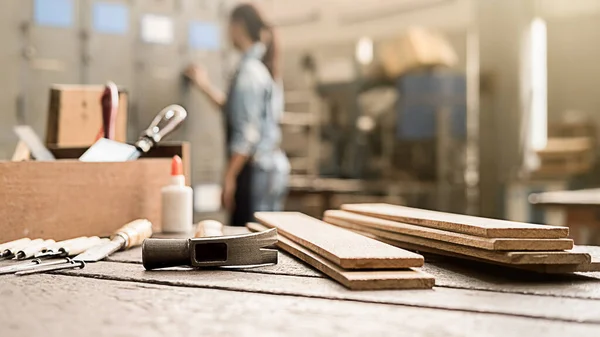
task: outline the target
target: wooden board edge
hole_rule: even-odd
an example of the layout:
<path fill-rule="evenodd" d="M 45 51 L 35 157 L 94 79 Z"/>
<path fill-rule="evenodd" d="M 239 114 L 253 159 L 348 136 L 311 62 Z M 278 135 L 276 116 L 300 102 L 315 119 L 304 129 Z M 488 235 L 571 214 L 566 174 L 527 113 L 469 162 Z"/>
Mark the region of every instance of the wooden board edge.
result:
<path fill-rule="evenodd" d="M 424 266 L 424 259 L 422 256 L 411 258 L 404 258 L 400 260 L 373 258 L 363 258 L 359 259 L 349 258 L 341 258 L 323 249 L 319 252 L 317 246 L 299 237 L 281 229 L 274 225 L 268 223 L 265 219 L 261 219 L 261 212 L 257 212 L 255 215 L 256 220 L 265 227 L 272 228 L 277 228 L 279 234 L 325 258 L 344 269 L 365 270 L 394 269 L 392 268 L 416 268 Z"/>
<path fill-rule="evenodd" d="M 323 221 L 328 222 L 333 219 L 350 222 L 357 225 L 395 233 L 450 243 L 463 246 L 495 251 L 559 251 L 572 249 L 574 244 L 572 239 L 565 238 L 549 239 L 517 238 L 494 238 L 480 237 L 468 234 L 449 231 L 406 223 L 395 220 L 384 219 L 341 210 L 329 210 L 324 213 Z M 400 228 L 383 222 L 391 222 L 406 227 Z M 360 218 L 354 219 L 348 218 L 352 216 L 357 216 Z M 532 246 L 536 244 L 540 245 L 537 248 Z"/>
<path fill-rule="evenodd" d="M 438 221 L 436 226 L 433 226 L 424 219 L 413 219 L 399 215 L 393 215 L 382 214 L 356 209 L 357 206 L 366 205 L 398 206 L 390 204 L 341 204 L 340 209 L 354 213 L 365 215 L 388 220 L 405 222 L 411 224 L 448 231 L 482 237 L 489 238 L 518 238 L 541 239 L 548 239 L 567 238 L 569 233 L 569 228 L 564 226 L 550 226 L 542 227 L 535 229 L 533 235 L 520 229 L 508 228 L 485 228 L 473 227 L 469 225 L 462 224 L 445 221 Z"/>
<path fill-rule="evenodd" d="M 277 247 L 283 250 L 325 274 L 349 289 L 354 290 L 377 290 L 410 289 L 431 289 L 435 284 L 435 278 L 430 274 L 414 269 L 407 269 L 415 273 L 415 279 L 400 279 L 396 280 L 392 279 L 350 280 L 345 274 L 356 272 L 351 270 L 344 270 L 334 264 L 330 261 L 324 258 L 310 250 L 294 242 L 283 236 L 278 232 L 278 240 Z M 267 226 L 256 223 L 248 223 L 246 226 L 249 230 L 254 232 L 266 230 Z M 378 271 L 359 271 L 362 274 L 367 273 L 371 273 L 375 276 Z"/>
<path fill-rule="evenodd" d="M 522 265 L 529 264 L 553 264 L 557 265 L 566 264 L 570 262 L 541 263 L 525 262 L 529 259 L 534 259 L 537 257 L 520 257 L 514 260 L 506 261 L 503 257 L 492 255 L 502 253 L 509 254 L 512 252 L 498 251 L 491 251 L 472 247 L 462 246 L 451 243 L 444 242 L 425 238 L 415 237 L 408 235 L 388 232 L 375 229 L 362 227 L 349 222 L 334 219 L 330 223 L 356 232 L 363 235 L 373 238 L 373 234 L 376 239 L 401 248 L 412 250 L 412 249 L 404 247 L 405 240 L 400 240 L 396 237 L 402 236 L 427 243 L 426 247 L 431 247 L 439 244 L 453 246 L 458 246 L 464 249 L 475 250 L 479 250 L 481 254 L 486 254 L 487 257 L 468 255 L 462 253 L 448 252 L 455 254 L 470 256 L 486 261 L 509 264 L 514 265 L 518 264 Z M 582 253 L 573 253 L 573 260 L 576 257 L 582 261 L 571 263 L 574 264 L 583 264 L 592 262 L 590 254 Z M 420 243 L 408 242 L 412 245 L 425 246 Z M 446 252 L 447 250 L 434 247 L 434 249 Z M 537 253 L 543 257 L 543 252 L 528 252 L 531 253 Z M 552 251 L 548 254 L 557 253 L 557 251 Z M 506 259 L 512 258 L 507 255 Z M 402 245 L 393 243 L 402 243 Z M 521 252 L 513 252 L 516 253 L 523 253 Z M 371 235 L 364 235 L 368 233 Z"/>

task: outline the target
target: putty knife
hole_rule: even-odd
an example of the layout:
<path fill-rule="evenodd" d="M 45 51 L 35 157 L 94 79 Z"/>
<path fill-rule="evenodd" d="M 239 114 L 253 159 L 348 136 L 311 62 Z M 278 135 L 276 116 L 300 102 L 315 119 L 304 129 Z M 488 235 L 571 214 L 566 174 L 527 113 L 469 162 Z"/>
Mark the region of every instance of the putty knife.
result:
<path fill-rule="evenodd" d="M 100 139 L 79 158 L 80 161 L 89 162 L 118 162 L 138 159 L 141 154 L 146 153 L 154 146 L 173 131 L 185 120 L 187 113 L 185 109 L 178 105 L 172 105 L 163 109 L 154 119 L 150 125 L 142 134 L 134 146 L 103 138 Z"/>

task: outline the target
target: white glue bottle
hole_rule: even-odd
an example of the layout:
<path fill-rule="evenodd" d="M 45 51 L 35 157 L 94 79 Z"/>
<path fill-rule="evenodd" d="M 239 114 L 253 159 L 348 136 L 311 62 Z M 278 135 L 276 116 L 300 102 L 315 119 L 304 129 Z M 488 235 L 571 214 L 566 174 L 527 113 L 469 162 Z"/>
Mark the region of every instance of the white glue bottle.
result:
<path fill-rule="evenodd" d="M 193 191 L 191 187 L 185 185 L 185 177 L 183 174 L 182 161 L 179 156 L 174 156 L 172 161 L 171 170 L 171 184 L 162 188 L 162 231 L 166 233 L 188 233 L 192 231 L 193 223 Z"/>

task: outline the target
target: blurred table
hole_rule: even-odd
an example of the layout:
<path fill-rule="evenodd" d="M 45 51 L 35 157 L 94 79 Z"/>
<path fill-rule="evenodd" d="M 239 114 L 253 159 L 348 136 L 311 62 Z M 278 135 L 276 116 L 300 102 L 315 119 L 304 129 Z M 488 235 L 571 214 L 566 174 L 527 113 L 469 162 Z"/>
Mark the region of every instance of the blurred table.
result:
<path fill-rule="evenodd" d="M 590 189 L 568 191 L 556 191 L 533 194 L 528 198 L 532 204 L 550 208 L 563 213 L 564 224 L 570 228 L 570 237 L 573 238 L 576 244 L 583 244 L 600 245 L 600 188 Z"/>

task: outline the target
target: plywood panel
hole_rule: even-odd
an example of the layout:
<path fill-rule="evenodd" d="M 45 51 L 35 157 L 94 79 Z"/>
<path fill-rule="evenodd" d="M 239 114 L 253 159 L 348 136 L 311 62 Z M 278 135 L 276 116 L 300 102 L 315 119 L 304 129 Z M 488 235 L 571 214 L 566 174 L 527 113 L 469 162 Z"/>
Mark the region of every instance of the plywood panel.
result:
<path fill-rule="evenodd" d="M 538 251 L 567 250 L 573 248 L 573 240 L 569 239 L 541 239 L 487 238 L 418 226 L 395 221 L 387 220 L 339 210 L 326 211 L 324 217 L 324 221 L 329 222 L 330 219 L 337 219 L 352 222 L 353 224 L 414 236 L 422 237 L 467 246 L 490 250 L 510 251 L 511 250 Z"/>
<path fill-rule="evenodd" d="M 258 221 L 270 228 L 277 228 L 280 234 L 324 257 L 345 269 L 378 269 L 401 268 L 419 267 L 423 265 L 424 261 L 422 256 L 377 241 L 352 232 L 326 223 L 301 213 L 291 212 L 259 212 L 254 214 Z"/>
<path fill-rule="evenodd" d="M 367 215 L 423 226 L 484 237 L 495 238 L 566 238 L 568 235 L 568 227 L 550 226 L 524 223 L 456 214 L 433 211 L 386 204 L 348 204 L 341 207 L 344 210 Z"/>

